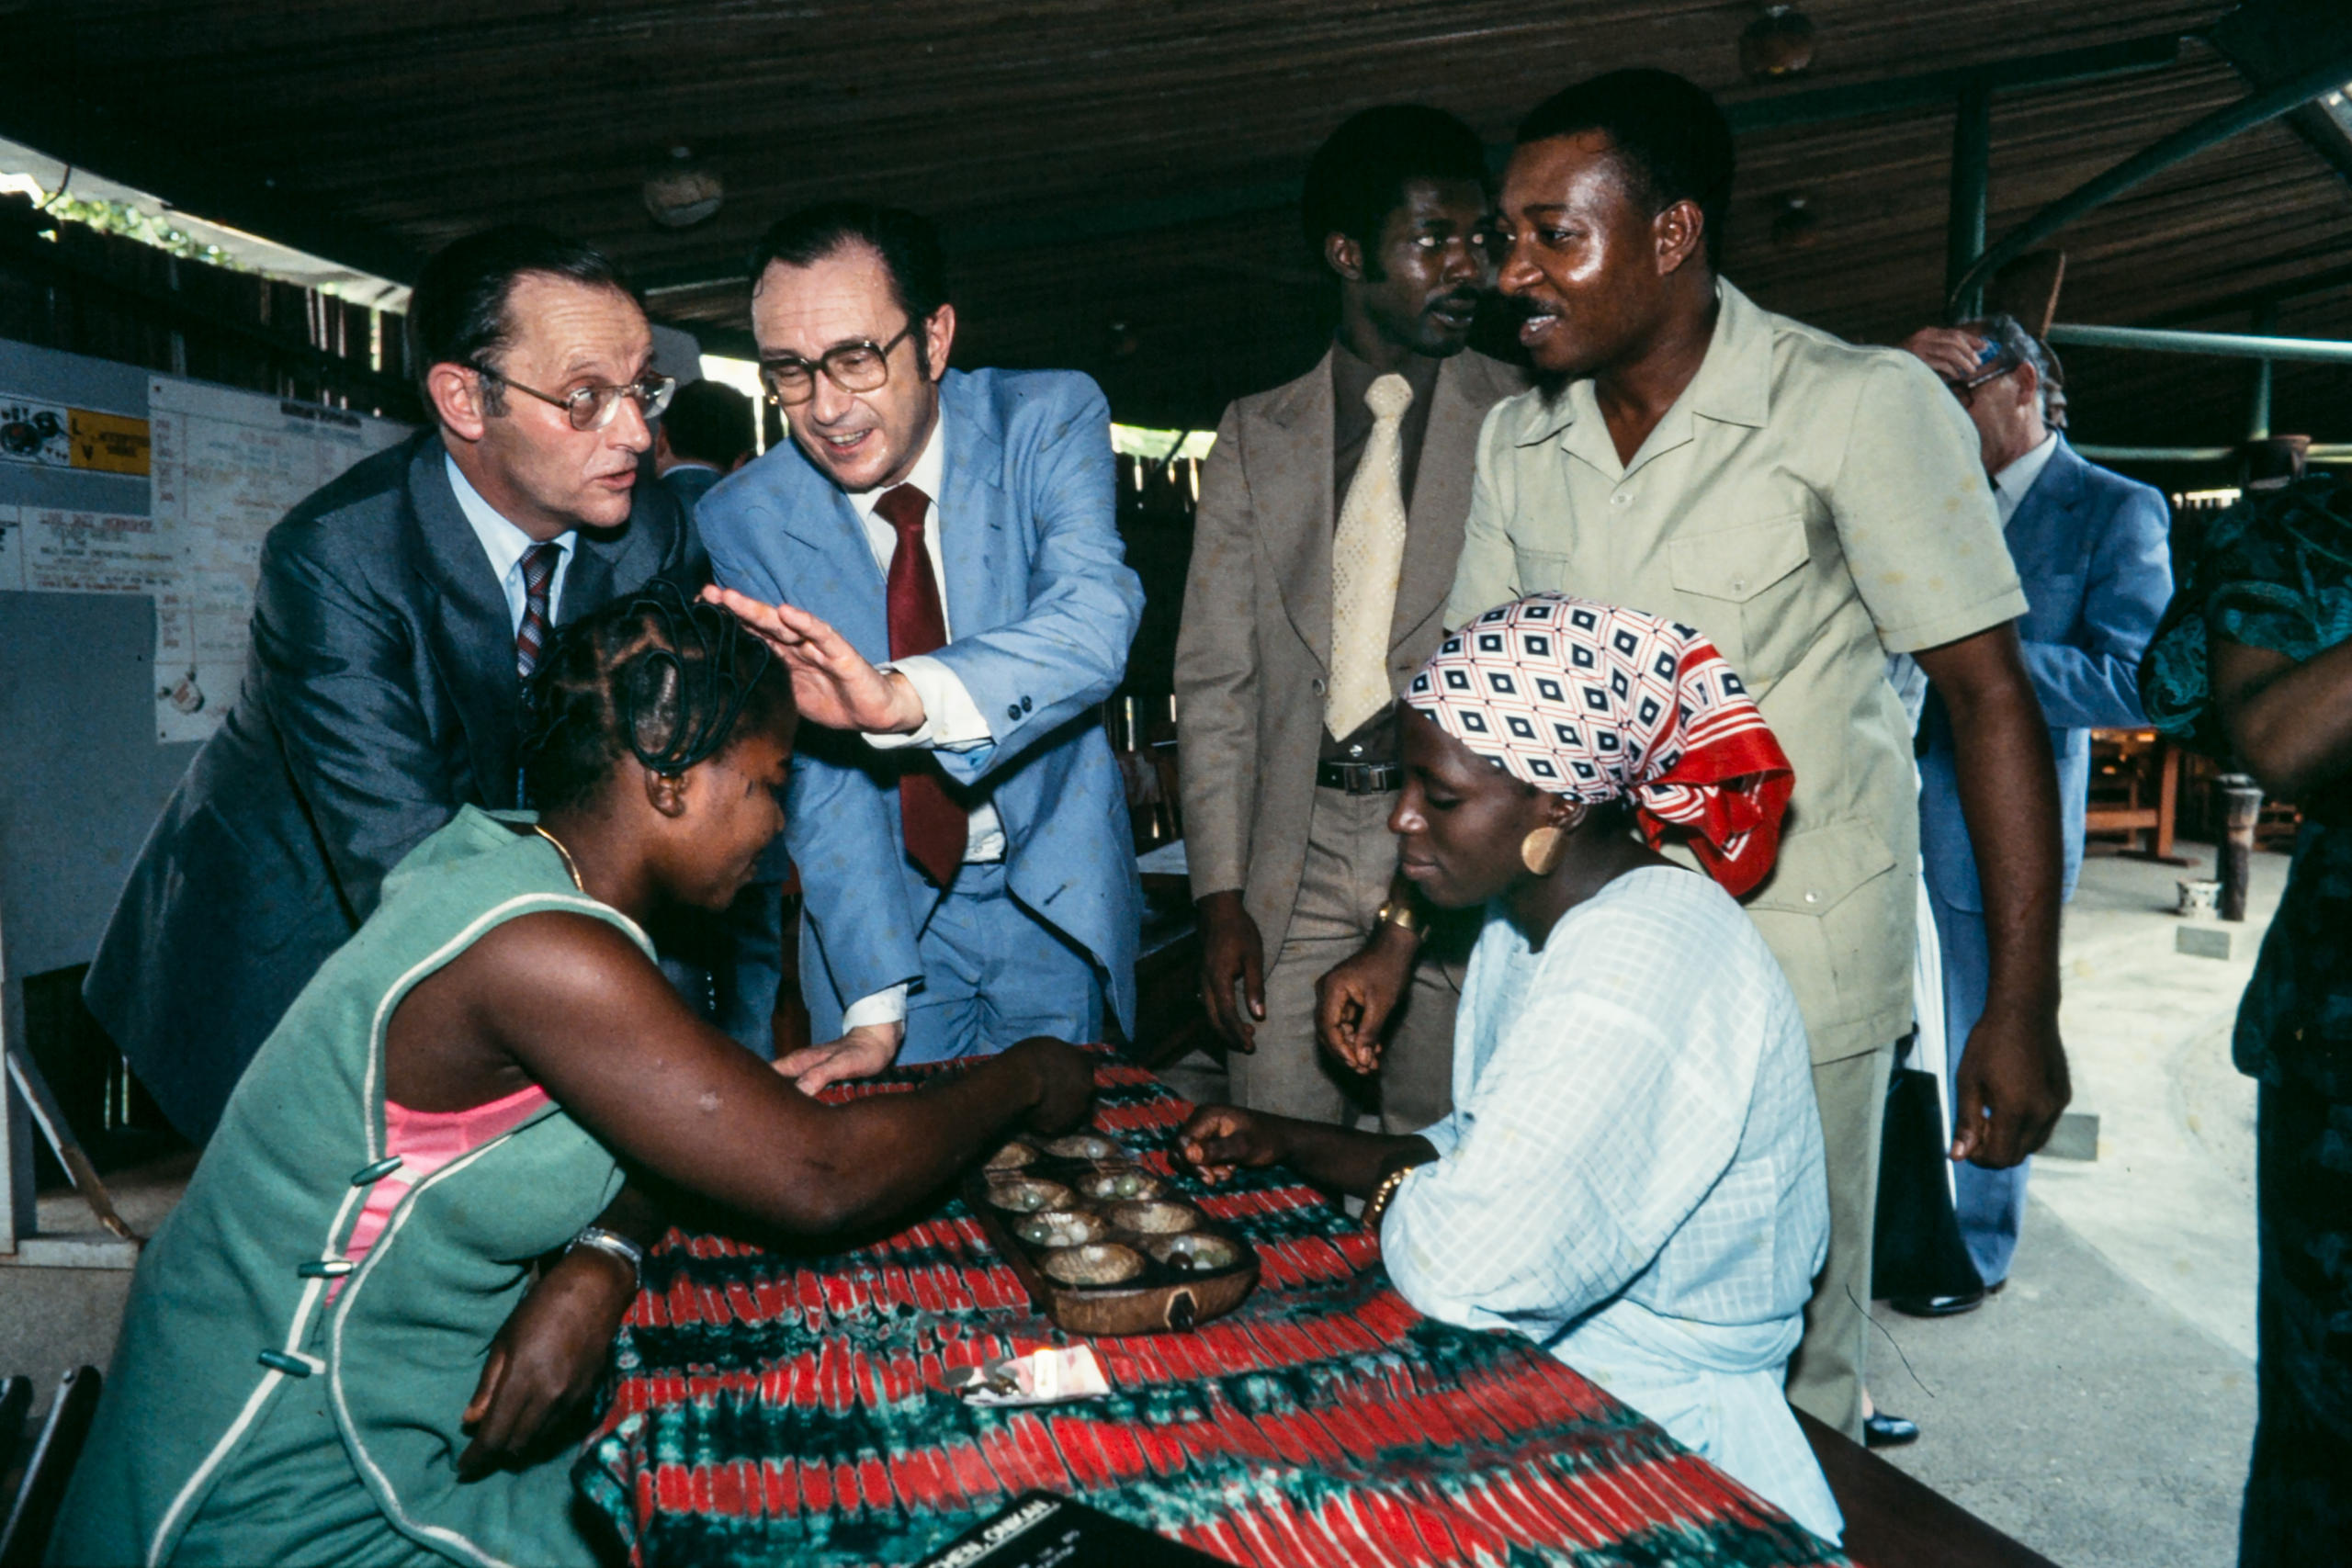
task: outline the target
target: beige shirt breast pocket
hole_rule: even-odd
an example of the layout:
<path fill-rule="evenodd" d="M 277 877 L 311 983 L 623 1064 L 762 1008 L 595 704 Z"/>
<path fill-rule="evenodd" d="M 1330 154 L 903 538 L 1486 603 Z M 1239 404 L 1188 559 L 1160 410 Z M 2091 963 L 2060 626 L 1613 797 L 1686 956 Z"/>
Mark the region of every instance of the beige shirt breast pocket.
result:
<path fill-rule="evenodd" d="M 1519 594 L 1523 595 L 1544 592 L 1558 592 L 1575 594 L 1580 592 L 1569 580 L 1571 572 L 1571 558 L 1566 554 L 1514 548 L 1515 571 Z"/>
<path fill-rule="evenodd" d="M 1668 563 L 1673 589 L 1688 604 L 1687 616 L 1717 648 L 1755 691 L 1760 691 L 1785 671 L 1787 661 L 1811 639 L 1789 636 L 1792 624 L 1804 616 L 1807 577 L 1801 571 L 1811 558 L 1804 513 L 1793 512 L 1777 517 L 1673 539 L 1668 543 Z"/>
<path fill-rule="evenodd" d="M 1792 983 L 1806 1024 L 1815 1061 L 1828 1060 L 1888 1043 L 1908 1029 L 1915 921 L 1911 879 L 1897 874 L 1896 861 L 1883 836 L 1867 821 L 1837 822 L 1783 840 L 1772 876 L 1743 902 Z"/>

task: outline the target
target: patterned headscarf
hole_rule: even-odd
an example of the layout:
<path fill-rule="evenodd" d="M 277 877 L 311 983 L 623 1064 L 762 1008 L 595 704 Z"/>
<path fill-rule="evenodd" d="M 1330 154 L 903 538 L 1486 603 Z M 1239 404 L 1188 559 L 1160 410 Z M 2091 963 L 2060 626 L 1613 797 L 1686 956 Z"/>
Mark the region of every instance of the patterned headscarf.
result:
<path fill-rule="evenodd" d="M 1410 683 L 1403 700 L 1472 750 L 1541 790 L 1595 804 L 1629 796 L 1645 839 L 1656 848 L 1670 827 L 1683 830 L 1701 865 L 1735 897 L 1749 891 L 1770 871 L 1793 781 L 1792 768 L 1736 671 L 1697 630 L 1648 614 L 1546 592 L 1491 609 L 1446 639 Z"/>

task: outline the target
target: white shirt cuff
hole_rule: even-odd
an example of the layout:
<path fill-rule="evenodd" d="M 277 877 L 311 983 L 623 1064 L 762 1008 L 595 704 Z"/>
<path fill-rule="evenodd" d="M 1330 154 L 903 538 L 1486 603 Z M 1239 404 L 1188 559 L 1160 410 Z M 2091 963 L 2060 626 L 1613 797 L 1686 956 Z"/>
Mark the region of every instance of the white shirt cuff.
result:
<path fill-rule="evenodd" d="M 842 1027 L 844 1033 L 852 1030 L 876 1024 L 903 1022 L 907 1015 L 908 985 L 901 983 L 853 1002 L 842 1013 Z"/>
<path fill-rule="evenodd" d="M 992 738 L 987 723 L 960 678 L 950 668 L 930 656 L 916 656 L 880 666 L 884 671 L 896 671 L 906 678 L 922 703 L 925 716 L 922 725 L 907 735 L 866 732 L 864 739 L 878 750 L 888 750 L 911 746 L 958 751 L 971 750 L 989 742 Z"/>

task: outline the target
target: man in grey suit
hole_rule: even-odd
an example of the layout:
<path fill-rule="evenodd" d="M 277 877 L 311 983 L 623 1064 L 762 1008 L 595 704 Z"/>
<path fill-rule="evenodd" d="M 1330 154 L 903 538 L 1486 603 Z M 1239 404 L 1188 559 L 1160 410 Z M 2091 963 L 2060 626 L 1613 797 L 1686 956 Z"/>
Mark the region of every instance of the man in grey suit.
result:
<path fill-rule="evenodd" d="M 1329 137 L 1310 165 L 1304 199 L 1305 237 L 1338 281 L 1340 321 L 1332 349 L 1307 375 L 1229 407 L 1204 469 L 1175 673 L 1187 858 L 1204 939 L 1204 1003 L 1229 1045 L 1234 1098 L 1248 1108 L 1335 1123 L 1365 1108 L 1373 1086 L 1317 1049 L 1317 982 L 1374 934 L 1408 948 L 1422 942 L 1424 917 L 1394 883 L 1397 851 L 1386 822 L 1401 784 L 1391 699 L 1435 647 L 1469 504 L 1476 440 L 1487 409 L 1524 384 L 1512 369 L 1464 349 L 1491 269 L 1481 245 L 1489 207 L 1483 147 L 1466 125 L 1434 108 L 1395 105 L 1357 114 Z M 1372 1036 L 1390 1027 L 1377 1090 L 1382 1121 L 1390 1131 L 1418 1131 L 1448 1110 L 1453 1017 L 1466 943 L 1449 931 L 1424 954 L 1395 1018 L 1358 1021 Z"/>
<path fill-rule="evenodd" d="M 550 628 L 665 574 L 690 587 L 702 570 L 691 523 L 660 487 L 637 485 L 639 461 L 673 384 L 653 373 L 647 318 L 610 262 L 591 249 L 519 226 L 457 241 L 426 265 L 408 314 L 409 355 L 436 427 L 362 462 L 295 508 L 263 546 L 246 677 L 232 709 L 168 802 L 119 898 L 84 991 L 95 1012 L 175 1126 L 199 1142 L 210 1133 L 243 1067 L 316 969 L 372 912 L 384 874 L 463 805 L 517 807 L 520 686 Z"/>

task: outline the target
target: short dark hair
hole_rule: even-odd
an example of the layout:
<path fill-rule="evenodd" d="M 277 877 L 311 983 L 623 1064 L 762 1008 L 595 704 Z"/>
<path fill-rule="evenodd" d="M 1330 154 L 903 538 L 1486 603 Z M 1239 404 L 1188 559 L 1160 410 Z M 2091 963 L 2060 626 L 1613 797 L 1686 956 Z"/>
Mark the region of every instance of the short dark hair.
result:
<path fill-rule="evenodd" d="M 409 365 L 428 409 L 433 405 L 426 381 L 433 366 L 443 363 L 479 366 L 511 344 L 516 327 L 507 309 L 515 283 L 526 275 L 543 274 L 636 297 L 617 265 L 595 248 L 532 225 L 498 226 L 449 243 L 427 262 L 412 293 L 405 327 Z M 484 400 L 487 412 L 499 412 L 501 388 L 486 382 Z"/>
<path fill-rule="evenodd" d="M 1711 269 L 1718 268 L 1736 164 L 1734 141 L 1727 118 L 1708 93 L 1681 75 L 1659 69 L 1639 68 L 1609 72 L 1566 88 L 1542 102 L 1523 118 L 1515 135 L 1518 145 L 1590 131 L 1605 133 L 1635 191 L 1658 212 L 1686 198 L 1697 204 L 1702 215 L 1706 261 Z"/>
<path fill-rule="evenodd" d="M 704 462 L 724 469 L 754 446 L 753 411 L 751 400 L 735 388 L 706 378 L 679 388 L 660 420 L 673 451 L 680 457 Z"/>
<path fill-rule="evenodd" d="M 1415 179 L 1464 180 L 1486 186 L 1488 175 L 1484 145 L 1470 126 L 1448 112 L 1422 105 L 1389 105 L 1365 109 L 1348 118 L 1327 138 L 1311 160 L 1305 181 L 1301 211 L 1304 236 L 1310 251 L 1320 256 L 1329 233 L 1343 233 L 1370 251 L 1386 217 L 1402 202 L 1405 184 Z"/>
<path fill-rule="evenodd" d="M 726 750 L 744 725 L 775 725 L 794 709 L 789 679 L 775 667 L 769 647 L 723 608 L 692 598 L 669 580 L 660 579 L 558 629 L 525 690 L 526 731 L 520 755 L 529 805 L 543 812 L 591 801 L 615 765 L 627 756 L 661 773 L 676 775 Z"/>
<path fill-rule="evenodd" d="M 776 220 L 765 232 L 752 254 L 749 278 L 755 290 L 770 264 L 806 268 L 851 246 L 865 246 L 879 256 L 890 279 L 897 302 L 913 322 L 927 320 L 950 301 L 944 252 L 936 227 L 930 220 L 906 209 L 863 201 L 842 200 L 807 205 Z"/>

